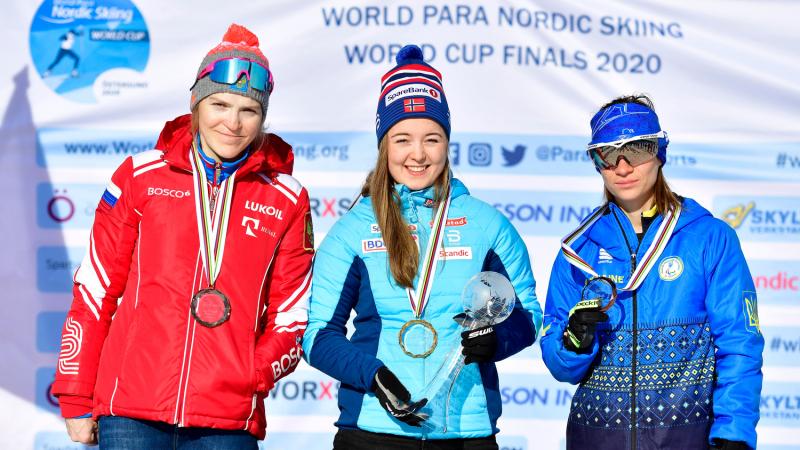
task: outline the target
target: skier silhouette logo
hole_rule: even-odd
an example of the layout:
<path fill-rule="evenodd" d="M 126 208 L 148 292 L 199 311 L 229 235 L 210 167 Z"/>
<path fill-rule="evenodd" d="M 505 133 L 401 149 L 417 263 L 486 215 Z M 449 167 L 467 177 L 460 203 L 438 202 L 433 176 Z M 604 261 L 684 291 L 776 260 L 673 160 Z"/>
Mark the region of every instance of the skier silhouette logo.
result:
<path fill-rule="evenodd" d="M 79 76 L 78 67 L 81 58 L 73 49 L 75 46 L 76 41 L 83 33 L 82 26 L 77 27 L 69 30 L 60 37 L 60 46 L 57 54 L 54 60 L 47 68 L 43 75 L 45 77 L 49 76 L 51 72 L 61 61 L 65 56 L 73 60 L 73 66 L 70 74 L 73 78 Z"/>

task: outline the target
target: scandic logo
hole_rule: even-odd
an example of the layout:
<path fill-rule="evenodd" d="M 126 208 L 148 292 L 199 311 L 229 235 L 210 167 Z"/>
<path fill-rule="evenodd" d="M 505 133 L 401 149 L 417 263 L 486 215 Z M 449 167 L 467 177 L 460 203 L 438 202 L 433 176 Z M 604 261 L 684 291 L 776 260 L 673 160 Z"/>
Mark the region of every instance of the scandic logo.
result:
<path fill-rule="evenodd" d="M 778 272 L 777 274 L 771 275 L 759 275 L 753 276 L 754 283 L 756 288 L 762 290 L 785 291 L 800 291 L 800 276 L 796 275 L 791 275 L 786 272 Z"/>
<path fill-rule="evenodd" d="M 158 187 L 148 187 L 147 192 L 147 196 L 163 196 L 180 199 L 191 196 L 191 191 L 187 190 L 183 191 L 183 190 L 170 189 Z"/>
<path fill-rule="evenodd" d="M 448 247 L 442 249 L 439 254 L 440 258 L 448 260 L 472 260 L 472 247 Z"/>

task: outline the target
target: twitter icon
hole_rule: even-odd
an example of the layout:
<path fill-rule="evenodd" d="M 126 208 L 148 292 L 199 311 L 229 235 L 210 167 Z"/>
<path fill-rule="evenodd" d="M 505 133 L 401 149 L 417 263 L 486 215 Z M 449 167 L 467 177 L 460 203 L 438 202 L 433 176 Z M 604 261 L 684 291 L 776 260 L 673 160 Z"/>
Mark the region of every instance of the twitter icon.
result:
<path fill-rule="evenodd" d="M 519 144 L 512 149 L 507 149 L 505 146 L 501 147 L 503 157 L 505 161 L 504 166 L 508 167 L 516 165 L 520 163 L 524 156 L 526 150 L 526 146 Z"/>

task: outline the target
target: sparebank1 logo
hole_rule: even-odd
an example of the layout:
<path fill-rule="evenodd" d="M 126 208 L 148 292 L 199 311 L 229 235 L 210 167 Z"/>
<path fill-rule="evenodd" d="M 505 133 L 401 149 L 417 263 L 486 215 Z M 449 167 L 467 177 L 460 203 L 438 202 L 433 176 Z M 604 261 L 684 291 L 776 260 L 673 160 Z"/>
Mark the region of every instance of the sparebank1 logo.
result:
<path fill-rule="evenodd" d="M 800 240 L 800 197 L 756 197 L 746 198 L 726 196 L 714 198 L 714 209 L 715 215 L 723 220 L 736 230 L 741 238 L 749 238 L 755 240 Z"/>
<path fill-rule="evenodd" d="M 98 101 L 97 95 L 108 97 L 118 96 L 122 90 L 146 87 L 146 83 L 139 82 L 135 79 L 113 79 L 104 76 L 99 86 L 95 86 L 96 82 L 105 73 L 114 69 L 129 69 L 140 72 L 145 69 L 150 53 L 149 33 L 143 17 L 131 0 L 45 0 L 36 12 L 31 25 L 29 42 L 32 60 L 35 67 L 45 84 L 58 94 L 71 100 L 84 103 L 94 103 Z M 116 71 L 114 77 L 121 77 Z"/>

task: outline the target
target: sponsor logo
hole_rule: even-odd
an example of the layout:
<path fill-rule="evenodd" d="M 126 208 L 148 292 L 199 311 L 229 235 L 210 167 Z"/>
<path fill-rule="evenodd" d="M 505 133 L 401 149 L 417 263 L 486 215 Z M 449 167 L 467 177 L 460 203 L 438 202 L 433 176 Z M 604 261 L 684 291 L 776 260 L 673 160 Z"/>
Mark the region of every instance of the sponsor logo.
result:
<path fill-rule="evenodd" d="M 606 277 L 613 281 L 616 284 L 623 284 L 625 279 L 624 275 L 610 274 L 603 274 L 602 276 Z"/>
<path fill-rule="evenodd" d="M 378 224 L 371 224 L 370 227 L 370 232 L 373 234 L 379 234 L 381 233 L 380 228 Z M 417 225 L 415 224 L 408 224 L 408 227 L 409 231 L 413 233 L 417 232 Z"/>
<path fill-rule="evenodd" d="M 439 257 L 446 260 L 471 260 L 473 256 L 472 249 L 471 247 L 448 247 L 440 250 Z"/>
<path fill-rule="evenodd" d="M 288 352 L 282 355 L 278 360 L 271 363 L 271 367 L 273 374 L 273 379 L 276 380 L 280 378 L 292 369 L 297 366 L 302 355 L 302 349 L 298 344 Z"/>
<path fill-rule="evenodd" d="M 783 290 L 796 291 L 794 292 L 800 291 L 800 276 L 796 275 L 791 275 L 786 272 L 782 271 L 772 275 L 757 275 L 753 277 L 755 286 L 759 290 L 774 290 L 778 291 Z"/>
<path fill-rule="evenodd" d="M 253 201 L 247 200 L 245 203 L 245 209 L 261 214 L 272 217 L 274 217 L 279 220 L 283 220 L 283 211 L 274 207 L 275 206 L 266 205 Z"/>
<path fill-rule="evenodd" d="M 465 217 L 458 217 L 460 218 L 456 218 L 448 219 L 446 221 L 446 226 L 449 227 L 456 227 L 465 226 L 467 223 L 467 218 Z"/>
<path fill-rule="evenodd" d="M 714 201 L 715 214 L 735 229 L 741 238 L 750 238 L 756 240 L 773 240 L 800 239 L 800 197 L 767 197 L 751 198 L 743 201 L 739 198 L 731 197 L 717 197 Z"/>
<path fill-rule="evenodd" d="M 680 257 L 670 257 L 663 259 L 659 266 L 659 275 L 662 280 L 667 281 L 672 281 L 678 278 L 682 274 L 684 265 Z"/>
<path fill-rule="evenodd" d="M 349 209 L 352 203 L 351 199 L 347 198 L 325 197 L 313 197 L 309 199 L 310 209 L 314 217 L 321 218 L 337 218 L 343 216 Z"/>
<path fill-rule="evenodd" d="M 507 167 L 515 166 L 519 164 L 522 160 L 525 154 L 527 147 L 518 143 L 513 149 L 509 149 L 505 147 L 501 147 L 501 153 L 505 162 L 503 165 Z"/>
<path fill-rule="evenodd" d="M 117 97 L 124 91 L 138 91 L 148 86 L 146 80 L 130 71 L 143 72 L 148 62 L 150 50 L 149 33 L 144 18 L 131 0 L 98 0 L 86 1 L 64 0 L 46 0 L 41 3 L 32 21 L 29 38 L 29 44 L 34 67 L 45 84 L 56 93 L 70 100 L 83 103 L 96 103 L 99 97 Z M 99 58 L 95 55 L 116 55 L 112 58 Z"/>
<path fill-rule="evenodd" d="M 446 229 L 445 234 L 448 244 L 457 244 L 461 242 L 461 235 L 459 230 L 450 229 Z"/>
<path fill-rule="evenodd" d="M 575 387 L 567 388 L 547 374 L 536 375 L 528 374 L 500 374 L 500 393 L 504 416 L 508 418 L 522 418 L 526 419 L 534 416 L 541 419 L 564 419 L 568 414 Z"/>
<path fill-rule="evenodd" d="M 594 208 L 593 204 L 597 197 L 591 194 L 579 193 L 528 191 L 484 191 L 476 190 L 473 195 L 486 201 L 497 209 L 508 218 L 519 232 L 524 235 L 540 235 L 563 236 L 580 223 L 583 218 L 589 215 Z"/>
<path fill-rule="evenodd" d="M 366 254 L 366 253 L 379 252 L 385 252 L 386 248 L 384 242 L 382 238 L 374 238 L 372 239 L 368 239 L 362 240 L 362 252 Z"/>
<path fill-rule="evenodd" d="M 41 228 L 50 229 L 86 229 L 91 228 L 97 206 L 106 186 L 99 184 L 62 184 L 38 183 L 36 190 L 36 207 L 37 223 Z"/>
<path fill-rule="evenodd" d="M 385 105 L 388 106 L 398 99 L 410 96 L 423 96 L 431 98 L 437 101 L 441 102 L 441 96 L 438 90 L 424 84 L 406 84 L 389 91 L 385 98 Z"/>
<path fill-rule="evenodd" d="M 404 112 L 408 113 L 417 112 L 425 112 L 426 108 L 425 99 L 423 98 L 413 98 L 409 99 L 404 99 L 403 104 Z"/>
<path fill-rule="evenodd" d="M 758 294 L 760 303 L 788 305 L 798 305 L 800 300 L 800 260 L 753 260 L 748 262 L 755 289 Z"/>
<path fill-rule="evenodd" d="M 757 334 L 761 333 L 760 325 L 757 307 L 757 297 L 755 292 L 749 291 L 744 291 L 743 296 L 743 304 L 746 314 L 746 328 L 749 332 Z"/>
<path fill-rule="evenodd" d="M 755 205 L 752 201 L 746 205 L 742 204 L 731 207 L 727 209 L 722 213 L 721 218 L 733 228 L 739 228 L 744 220 Z"/>
<path fill-rule="evenodd" d="M 613 257 L 608 253 L 608 251 L 603 248 L 600 248 L 598 258 L 598 262 L 601 263 L 610 263 L 613 261 Z"/>
<path fill-rule="evenodd" d="M 800 424 L 800 384 L 795 383 L 773 382 L 765 382 L 762 391 L 760 399 L 760 419 L 759 423 L 769 426 L 786 426 L 795 427 Z"/>
<path fill-rule="evenodd" d="M 485 335 L 494 332 L 493 328 L 489 327 L 484 329 L 474 331 L 468 334 L 468 338 L 471 339 Z"/>
<path fill-rule="evenodd" d="M 156 187 L 148 187 L 147 192 L 147 196 L 162 196 L 180 199 L 191 196 L 191 191 L 187 190 L 181 190 L 171 189 Z"/>
<path fill-rule="evenodd" d="M 247 216 L 243 216 L 242 221 L 242 226 L 245 227 L 245 233 L 247 236 L 256 237 L 254 230 L 258 229 L 260 222 L 258 219 L 252 218 Z"/>
<path fill-rule="evenodd" d="M 308 411 L 298 410 L 297 407 L 285 402 L 329 402 L 334 405 L 338 396 L 338 392 L 340 387 L 340 383 L 332 379 L 321 380 L 299 379 L 295 374 L 289 379 L 282 380 L 278 382 L 269 393 L 270 400 L 279 410 L 285 408 L 283 413 L 295 415 L 302 414 L 308 414 Z M 276 410 L 271 409 L 274 414 Z"/>
<path fill-rule="evenodd" d="M 68 375 L 77 375 L 79 368 L 79 362 L 75 360 L 81 351 L 83 330 L 80 323 L 69 317 L 66 321 L 61 342 L 61 349 L 58 362 L 58 370 L 61 374 Z"/>
<path fill-rule="evenodd" d="M 60 191 L 58 190 L 54 190 L 53 195 L 47 203 L 47 213 L 49 218 L 54 222 L 61 223 L 69 221 L 74 215 L 75 211 L 75 205 L 71 198 L 67 196 L 67 190 Z"/>

